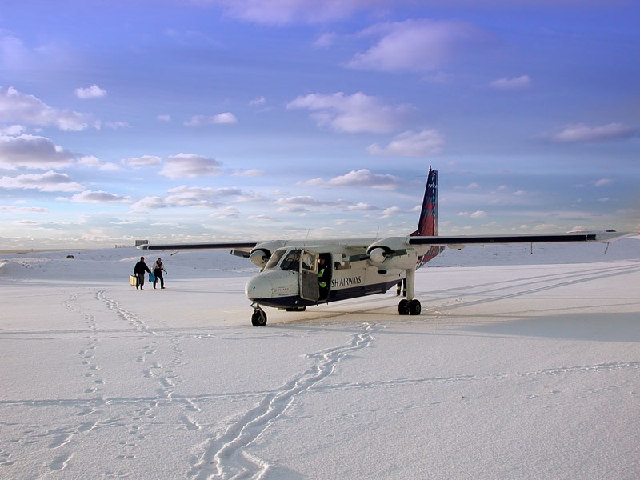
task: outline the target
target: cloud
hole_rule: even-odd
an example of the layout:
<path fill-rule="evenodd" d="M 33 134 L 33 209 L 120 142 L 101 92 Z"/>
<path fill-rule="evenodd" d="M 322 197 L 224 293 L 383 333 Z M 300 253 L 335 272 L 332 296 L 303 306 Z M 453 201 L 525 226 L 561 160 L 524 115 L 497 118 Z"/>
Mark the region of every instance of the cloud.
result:
<path fill-rule="evenodd" d="M 24 68 L 28 64 L 31 53 L 20 39 L 14 36 L 6 35 L 0 38 L 0 57 L 1 65 L 8 70 L 18 70 Z"/>
<path fill-rule="evenodd" d="M 126 159 L 122 159 L 121 162 L 125 165 L 135 168 L 139 168 L 159 165 L 162 163 L 162 159 L 160 157 L 149 155 L 143 155 L 140 157 L 134 157 Z"/>
<path fill-rule="evenodd" d="M 52 168 L 64 167 L 70 165 L 75 158 L 74 154 L 56 145 L 50 140 L 44 137 L 25 134 L 20 134 L 15 136 L 7 135 L 0 135 L 0 167 L 13 170 L 20 167 L 46 170 Z"/>
<path fill-rule="evenodd" d="M 302 206 L 300 205 L 309 206 L 320 206 L 324 204 L 311 196 L 296 196 L 294 197 L 280 198 L 275 202 L 280 205 L 287 205 Z"/>
<path fill-rule="evenodd" d="M 220 174 L 220 163 L 214 159 L 192 154 L 184 154 L 183 153 L 167 158 L 163 167 L 158 174 L 171 178 L 179 178 L 184 177 L 189 178 L 193 178 L 201 176 L 215 176 Z"/>
<path fill-rule="evenodd" d="M 166 203 L 161 197 L 157 196 L 148 196 L 150 197 L 145 197 L 131 205 L 131 210 L 135 212 L 143 212 L 167 207 Z"/>
<path fill-rule="evenodd" d="M 79 158 L 78 157 L 77 163 L 78 165 L 90 167 L 99 167 L 103 164 L 102 163 L 98 157 L 91 155 L 86 155 Z"/>
<path fill-rule="evenodd" d="M 383 189 L 393 189 L 401 182 L 398 178 L 392 175 L 386 174 L 375 174 L 366 169 L 360 170 L 353 170 L 344 175 L 336 177 L 327 181 L 321 178 L 315 178 L 302 182 L 298 182 L 297 185 L 305 187 L 327 187 L 334 186 L 341 187 L 345 186 L 368 187 Z"/>
<path fill-rule="evenodd" d="M 382 148 L 375 144 L 370 145 L 367 149 L 371 154 L 378 155 L 403 156 L 406 157 L 426 157 L 440 154 L 444 145 L 444 136 L 436 130 L 431 129 L 417 132 L 411 131 L 407 131 L 396 136 L 386 147 Z"/>
<path fill-rule="evenodd" d="M 376 6 L 385 4 L 385 0 L 324 0 L 320 1 L 300 0 L 200 0 L 206 3 L 212 3 L 222 6 L 228 15 L 247 21 L 263 24 L 280 25 L 289 24 L 294 22 L 319 23 L 347 18 L 359 10 L 370 9 Z"/>
<path fill-rule="evenodd" d="M 216 115 L 210 116 L 198 115 L 194 116 L 189 120 L 183 123 L 186 127 L 198 127 L 210 125 L 233 124 L 238 122 L 237 118 L 232 113 L 228 112 L 224 112 Z"/>
<path fill-rule="evenodd" d="M 570 125 L 566 127 L 553 137 L 554 141 L 567 143 L 590 142 L 599 142 L 630 138 L 634 137 L 638 135 L 638 129 L 625 126 L 620 123 L 610 123 L 610 124 L 599 126 L 589 126 L 581 124 Z"/>
<path fill-rule="evenodd" d="M 77 131 L 84 130 L 92 126 L 97 128 L 99 124 L 93 120 L 87 115 L 72 111 L 56 109 L 49 106 L 34 96 L 18 92 L 15 88 L 10 87 L 4 90 L 0 87 L 0 122 L 13 123 L 18 123 L 35 126 L 52 126 L 64 131 Z"/>
<path fill-rule="evenodd" d="M 341 92 L 332 94 L 310 94 L 298 97 L 287 104 L 287 109 L 305 109 L 312 112 L 311 116 L 319 126 L 327 126 L 337 131 L 344 132 L 361 132 L 384 133 L 399 129 L 414 108 L 406 105 L 394 106 L 383 105 L 379 99 L 359 92 L 352 95 L 346 95 Z"/>
<path fill-rule="evenodd" d="M 381 209 L 378 207 L 376 207 L 369 204 L 365 202 L 356 202 L 358 203 L 348 205 L 346 206 L 348 211 L 361 211 L 359 212 L 368 211 L 378 211 Z"/>
<path fill-rule="evenodd" d="M 281 220 L 273 218 L 263 214 L 258 214 L 260 215 L 254 215 L 250 216 L 247 218 L 248 222 L 253 223 L 253 222 L 264 223 L 268 223 L 281 222 Z"/>
<path fill-rule="evenodd" d="M 481 218 L 485 218 L 487 217 L 487 213 L 485 211 L 481 210 L 478 210 L 470 214 L 470 218 L 476 219 Z"/>
<path fill-rule="evenodd" d="M 297 184 L 301 186 L 310 187 L 320 187 L 324 185 L 325 183 L 323 179 L 321 178 L 315 178 L 302 182 L 298 182 Z"/>
<path fill-rule="evenodd" d="M 51 170 L 43 174 L 23 174 L 16 177 L 11 177 L 5 176 L 0 178 L 0 188 L 11 189 L 31 189 L 46 192 L 70 192 L 83 190 L 84 186 L 72 181 L 68 175 L 55 172 Z"/>
<path fill-rule="evenodd" d="M 363 202 L 356 203 L 341 199 L 334 201 L 322 201 L 310 196 L 295 196 L 293 197 L 280 198 L 276 200 L 276 204 L 280 205 L 279 211 L 292 212 L 307 212 L 309 208 L 316 208 L 337 207 L 341 212 L 348 211 L 380 211 L 381 209 Z"/>
<path fill-rule="evenodd" d="M 204 207 L 217 207 L 220 198 L 234 196 L 238 196 L 242 195 L 242 190 L 235 188 L 228 188 L 216 189 L 205 187 L 207 188 L 183 186 L 173 188 L 168 191 L 169 195 L 165 198 L 165 202 L 168 206 L 185 207 L 199 206 Z"/>
<path fill-rule="evenodd" d="M 258 106 L 266 104 L 266 98 L 263 96 L 261 96 L 251 100 L 249 103 L 250 106 Z"/>
<path fill-rule="evenodd" d="M 372 15 L 381 15 L 402 4 L 416 4 L 415 0 L 191 0 L 200 4 L 211 4 L 220 6 L 227 15 L 242 20 L 255 23 L 271 25 L 285 25 L 295 23 L 322 23 L 343 20 L 348 18 L 361 11 L 371 12 Z M 465 0 L 456 2 L 475 6 L 478 2 Z M 572 3 L 583 0 L 555 0 L 555 2 Z M 444 1 L 435 2 L 431 0 L 430 3 L 437 7 L 439 3 L 451 3 Z M 512 4 L 506 1 L 507 6 Z M 534 4 L 541 3 L 538 0 Z"/>
<path fill-rule="evenodd" d="M 12 206 L 4 206 L 0 205 L 0 211 L 14 212 L 19 214 L 40 213 L 49 213 L 49 209 L 42 207 L 34 207 Z"/>
<path fill-rule="evenodd" d="M 362 169 L 358 170 L 353 170 L 346 174 L 332 179 L 328 181 L 328 185 L 344 187 L 345 186 L 366 187 L 370 187 L 382 189 L 391 189 L 395 188 L 401 183 L 399 178 L 389 174 L 375 174 L 366 169 Z"/>
<path fill-rule="evenodd" d="M 50 72 L 59 72 L 63 70 L 71 71 L 75 65 L 73 55 L 64 45 L 52 43 L 46 44 L 40 44 L 33 48 L 28 47 L 19 37 L 11 35 L 0 29 L 0 68 L 8 72 L 16 73 L 33 76 L 35 75 L 42 76 L 46 75 Z"/>
<path fill-rule="evenodd" d="M 130 202 L 130 197 L 114 194 L 99 190 L 98 191 L 84 190 L 82 193 L 75 194 L 71 197 L 71 201 L 77 203 L 111 203 L 115 202 L 117 203 L 126 202 Z"/>
<path fill-rule="evenodd" d="M 17 136 L 25 132 L 25 127 L 20 125 L 9 125 L 11 126 L 0 127 L 0 136 Z"/>
<path fill-rule="evenodd" d="M 276 200 L 276 204 L 281 206 L 278 211 L 291 212 L 307 212 L 309 207 L 321 207 L 329 204 L 320 201 L 310 196 L 294 196 L 296 197 L 279 198 Z"/>
<path fill-rule="evenodd" d="M 222 216 L 229 216 L 231 208 L 219 204 L 223 199 L 231 197 L 241 197 L 245 195 L 240 189 L 233 187 L 215 189 L 207 187 L 192 187 L 184 185 L 169 189 L 165 198 L 158 196 L 153 196 L 145 197 L 131 205 L 131 211 L 139 213 L 164 208 L 193 207 L 215 208 L 216 209 L 221 208 L 227 212 Z"/>
<path fill-rule="evenodd" d="M 392 218 L 402 214 L 405 213 L 401 208 L 396 206 L 393 206 L 386 209 L 382 211 L 383 218 Z"/>
<path fill-rule="evenodd" d="M 258 177 L 264 175 L 264 171 L 263 170 L 255 169 L 249 169 L 245 170 L 236 170 L 233 172 L 233 176 L 242 177 Z"/>
<path fill-rule="evenodd" d="M 460 212 L 456 215 L 466 217 L 474 219 L 479 219 L 486 218 L 487 216 L 487 212 L 482 210 L 478 210 L 474 212 Z"/>
<path fill-rule="evenodd" d="M 497 89 L 511 90 L 522 89 L 531 86 L 532 82 L 531 78 L 527 75 L 523 75 L 518 77 L 512 78 L 501 78 L 491 82 L 490 86 Z"/>
<path fill-rule="evenodd" d="M 615 180 L 608 178 L 603 178 L 597 181 L 596 181 L 594 185 L 597 187 L 601 187 L 610 185 L 615 182 L 613 181 Z"/>
<path fill-rule="evenodd" d="M 413 19 L 400 22 L 386 23 L 375 25 L 361 32 L 360 36 L 371 36 L 380 37 L 378 43 L 365 52 L 356 54 L 347 66 L 357 69 L 393 72 L 415 72 L 436 71 L 454 59 L 469 51 L 476 49 L 487 42 L 488 34 L 471 24 L 459 21 L 437 21 L 426 19 Z"/>
<path fill-rule="evenodd" d="M 324 48 L 329 47 L 334 45 L 338 39 L 338 35 L 334 33 L 322 33 L 316 40 L 313 45 L 319 48 Z"/>
<path fill-rule="evenodd" d="M 473 182 L 465 186 L 455 186 L 454 188 L 457 190 L 468 190 L 466 191 L 478 190 L 480 187 L 478 183 L 474 182 Z M 507 188 L 498 187 L 500 188 L 497 190 L 503 191 Z"/>
<path fill-rule="evenodd" d="M 209 218 L 221 219 L 225 219 L 238 218 L 240 212 L 236 208 L 225 206 L 227 207 L 222 207 L 214 211 L 209 214 Z"/>
<path fill-rule="evenodd" d="M 112 162 L 104 162 L 100 161 L 97 157 L 90 155 L 84 155 L 76 160 L 76 164 L 80 166 L 91 167 L 96 167 L 102 171 L 118 171 L 122 170 L 122 167 Z"/>
<path fill-rule="evenodd" d="M 122 121 L 107 121 L 109 122 L 104 122 L 105 127 L 110 129 L 115 130 L 123 128 L 128 128 L 131 126 L 128 122 Z"/>
<path fill-rule="evenodd" d="M 80 99 L 90 99 L 101 98 L 107 95 L 107 91 L 94 84 L 88 87 L 84 88 L 77 88 L 75 91 L 76 96 Z"/>

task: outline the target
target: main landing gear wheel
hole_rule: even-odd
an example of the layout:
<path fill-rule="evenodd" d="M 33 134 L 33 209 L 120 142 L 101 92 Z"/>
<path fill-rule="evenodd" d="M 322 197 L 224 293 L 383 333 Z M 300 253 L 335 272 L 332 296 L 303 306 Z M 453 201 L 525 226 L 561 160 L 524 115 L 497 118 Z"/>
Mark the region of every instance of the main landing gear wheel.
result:
<path fill-rule="evenodd" d="M 398 307 L 398 313 L 401 315 L 408 315 L 409 313 L 409 302 L 407 299 L 403 299 L 399 302 Z"/>
<path fill-rule="evenodd" d="M 398 305 L 398 313 L 401 315 L 419 315 L 421 312 L 421 304 L 418 299 L 413 299 L 410 301 L 406 299 L 402 299 Z"/>
<path fill-rule="evenodd" d="M 409 303 L 409 309 L 410 315 L 419 315 L 421 312 L 421 303 L 416 299 L 412 299 Z"/>
<path fill-rule="evenodd" d="M 253 315 L 252 313 L 251 321 L 253 326 L 266 326 L 267 321 L 267 317 L 265 312 L 263 310 L 259 309 L 255 309 Z"/>

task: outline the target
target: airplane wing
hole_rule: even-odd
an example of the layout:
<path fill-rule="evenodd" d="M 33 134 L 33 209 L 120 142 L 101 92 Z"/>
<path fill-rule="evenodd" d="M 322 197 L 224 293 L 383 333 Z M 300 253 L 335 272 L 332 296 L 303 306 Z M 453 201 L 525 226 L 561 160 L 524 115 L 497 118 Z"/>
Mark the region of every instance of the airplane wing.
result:
<path fill-rule="evenodd" d="M 500 244 L 519 243 L 554 243 L 577 242 L 608 242 L 636 234 L 632 233 L 611 231 L 604 231 L 602 232 L 573 232 L 561 234 L 520 234 L 512 235 L 446 236 L 421 236 L 409 237 L 408 241 L 410 245 L 434 246 L 448 246 L 452 248 L 460 248 L 469 245 Z"/>
<path fill-rule="evenodd" d="M 213 243 L 179 244 L 159 244 L 155 245 L 147 244 L 139 246 L 138 248 L 144 250 L 185 250 L 208 249 L 231 249 L 230 253 L 236 256 L 246 258 L 250 258 L 250 252 L 259 242 L 215 242 Z"/>
<path fill-rule="evenodd" d="M 601 232 L 574 232 L 558 234 L 487 235 L 439 236 L 418 236 L 390 237 L 378 240 L 367 247 L 366 253 L 371 263 L 379 267 L 398 268 L 410 268 L 415 262 L 415 257 L 411 256 L 412 251 L 419 258 L 419 264 L 423 264 L 440 253 L 446 247 L 459 250 L 470 245 L 506 244 L 515 243 L 556 243 L 579 242 L 600 242 L 607 243 L 625 237 L 636 235 L 635 233 L 631 233 L 611 231 Z"/>
<path fill-rule="evenodd" d="M 287 246 L 303 246 L 307 248 L 326 246 L 335 246 L 357 248 L 365 248 L 375 241 L 375 238 L 336 238 L 332 239 L 322 239 L 316 240 L 312 239 L 296 240 L 279 240 L 257 241 L 235 242 L 219 242 L 205 243 L 183 244 L 147 244 L 137 247 L 143 250 L 183 250 L 206 249 L 232 249 L 232 251 L 242 250 L 249 251 L 253 249 L 272 250 Z"/>
<path fill-rule="evenodd" d="M 139 248 L 143 250 L 181 250 L 204 249 L 251 249 L 259 243 L 257 242 L 215 242 L 213 243 L 178 244 L 164 244 L 150 245 L 152 244 L 141 245 Z"/>

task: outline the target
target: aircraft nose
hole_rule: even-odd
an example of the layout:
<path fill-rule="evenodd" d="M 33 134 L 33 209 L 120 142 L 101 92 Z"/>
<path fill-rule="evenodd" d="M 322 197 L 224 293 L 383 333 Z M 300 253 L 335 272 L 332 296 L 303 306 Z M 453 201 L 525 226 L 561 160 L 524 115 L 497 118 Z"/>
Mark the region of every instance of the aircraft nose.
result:
<path fill-rule="evenodd" d="M 267 298 L 271 296 L 271 283 L 265 278 L 260 275 L 257 275 L 248 281 L 245 287 L 245 293 L 248 299 L 253 300 L 263 298 Z"/>
<path fill-rule="evenodd" d="M 286 297 L 297 295 L 298 289 L 297 273 L 290 271 L 277 271 L 271 271 L 263 272 L 250 279 L 245 286 L 245 293 L 248 298 L 253 301 Z"/>

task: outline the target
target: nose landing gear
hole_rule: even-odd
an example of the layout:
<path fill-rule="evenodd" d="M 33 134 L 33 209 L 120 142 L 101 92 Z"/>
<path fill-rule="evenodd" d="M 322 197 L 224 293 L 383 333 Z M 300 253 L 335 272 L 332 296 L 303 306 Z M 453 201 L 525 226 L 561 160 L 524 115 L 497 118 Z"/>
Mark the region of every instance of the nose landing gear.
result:
<path fill-rule="evenodd" d="M 253 326 L 266 326 L 267 321 L 267 317 L 265 312 L 258 306 L 254 306 L 254 311 L 252 315 L 251 320 Z"/>

